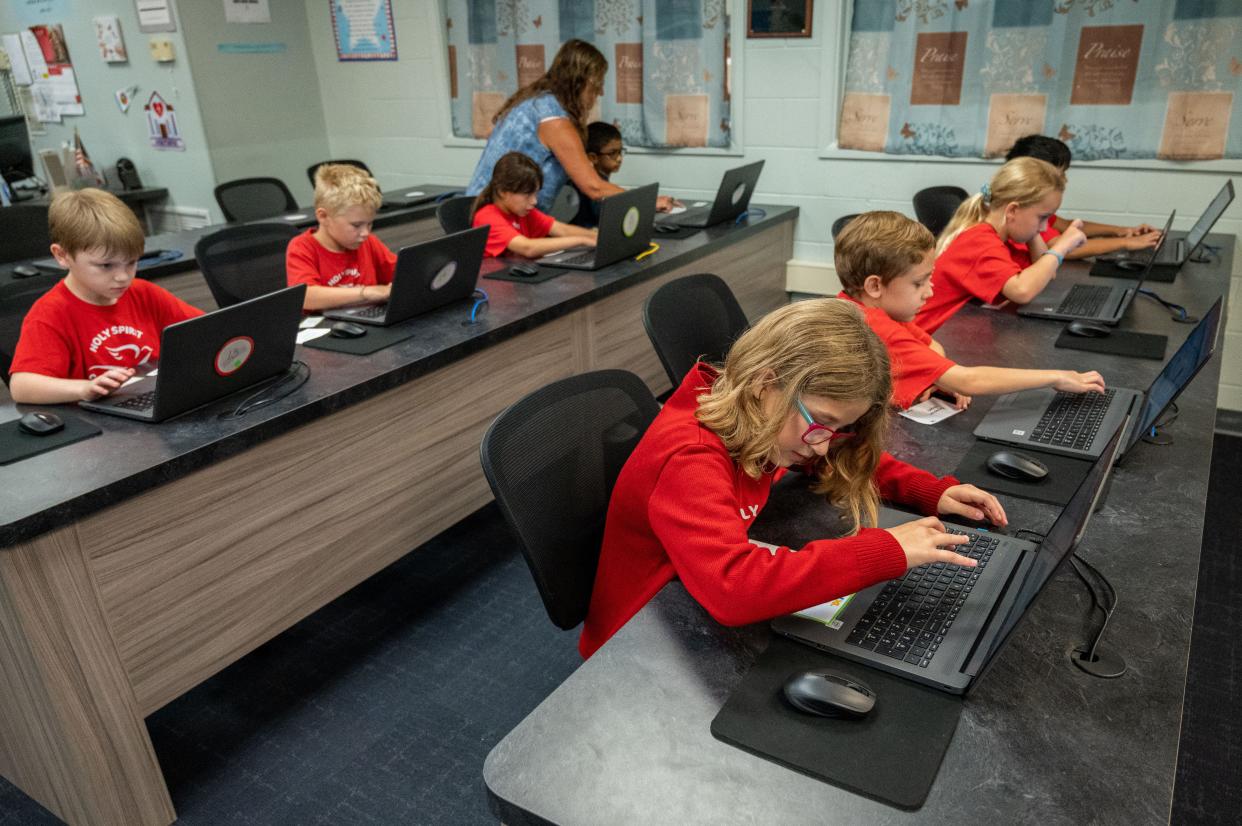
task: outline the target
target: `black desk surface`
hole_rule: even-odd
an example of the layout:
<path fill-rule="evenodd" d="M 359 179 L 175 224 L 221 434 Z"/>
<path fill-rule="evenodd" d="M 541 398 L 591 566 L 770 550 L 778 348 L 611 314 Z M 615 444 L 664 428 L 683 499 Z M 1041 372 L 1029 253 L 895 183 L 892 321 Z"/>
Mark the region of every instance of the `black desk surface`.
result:
<path fill-rule="evenodd" d="M 74 413 L 105 429 L 99 437 L 0 469 L 0 549 L 182 476 L 319 417 L 366 399 L 520 333 L 750 237 L 774 225 L 797 219 L 797 207 L 769 206 L 765 217 L 739 225 L 714 227 L 682 240 L 662 241 L 660 250 L 638 262 L 627 260 L 594 273 L 570 273 L 537 285 L 480 279 L 490 298 L 489 310 L 478 325 L 466 326 L 469 303 L 452 306 L 405 323 L 418 326 L 415 336 L 365 358 L 299 346 L 296 356 L 311 367 L 311 378 L 301 389 L 280 401 L 237 420 L 222 421 L 216 417 L 237 402 L 221 402 L 156 426 L 75 409 Z M 15 418 L 32 406 L 0 403 L 0 422 Z M 505 265 L 493 259 L 484 262 L 484 272 Z M 504 381 L 502 375 L 481 380 Z"/>
<path fill-rule="evenodd" d="M 1117 586 L 1121 601 L 1104 640 L 1127 660 L 1130 669 L 1120 680 L 1094 680 L 1070 665 L 1066 653 L 1096 629 L 1099 619 L 1079 581 L 1067 569 L 1050 584 L 964 707 L 964 715 L 924 808 L 903 812 L 793 772 L 712 739 L 709 723 L 771 636 L 766 624 L 727 629 L 713 622 L 676 581 L 672 583 L 491 751 L 483 774 L 493 812 L 506 824 L 867 823 L 1145 824 L 1169 822 L 1221 361 L 1220 350 L 1182 396 L 1171 447 L 1141 444 L 1116 471 L 1104 509 L 1094 516 L 1079 550 Z M 936 335 L 961 362 L 1101 370 L 1112 384 L 1144 389 L 1161 367 L 1157 362 L 1053 349 L 1061 325 L 968 306 Z M 950 472 L 973 443 L 971 432 L 992 402 L 978 397 L 968 411 L 931 428 L 898 418 L 890 449 L 900 457 L 939 473 Z M 833 514 L 796 486 L 781 485 L 751 534 L 772 541 L 809 530 L 832 536 Z M 1225 260 L 1185 268 L 1175 284 L 1161 285 L 1158 292 L 1200 314 L 1228 287 L 1234 238 L 1217 235 Z M 1170 335 L 1170 353 L 1190 331 L 1148 298 L 1138 298 L 1123 326 Z M 1058 513 L 1050 506 L 1011 498 L 1004 500 L 1012 525 L 1045 532 Z M 1086 265 L 1077 265 L 1065 276 L 1085 278 Z"/>
<path fill-rule="evenodd" d="M 107 189 L 107 191 L 116 196 L 126 204 L 134 204 L 163 199 L 168 196 L 168 189 L 163 187 L 143 187 L 138 189 L 126 190 Z M 51 194 L 42 194 L 34 198 L 20 201 L 20 203 L 47 204 L 51 201 Z"/>

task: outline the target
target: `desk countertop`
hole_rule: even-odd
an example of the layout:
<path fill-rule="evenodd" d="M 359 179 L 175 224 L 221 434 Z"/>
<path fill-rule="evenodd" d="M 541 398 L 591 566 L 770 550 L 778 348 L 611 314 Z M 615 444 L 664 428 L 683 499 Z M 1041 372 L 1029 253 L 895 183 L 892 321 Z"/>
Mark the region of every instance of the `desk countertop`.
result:
<path fill-rule="evenodd" d="M 299 346 L 296 357 L 311 366 L 311 379 L 297 392 L 240 420 L 219 420 L 217 415 L 230 405 L 224 401 L 155 426 L 72 408 L 70 415 L 80 416 L 104 428 L 103 435 L 0 468 L 0 484 L 6 492 L 0 503 L 0 548 L 19 542 L 237 453 L 305 423 L 352 405 L 641 282 L 650 279 L 752 236 L 773 225 L 797 219 L 798 208 L 769 206 L 764 218 L 734 226 L 714 227 L 680 240 L 661 240 L 661 251 L 638 262 L 628 260 L 594 273 L 567 273 L 535 286 L 481 278 L 480 285 L 490 296 L 490 308 L 479 324 L 466 325 L 467 306 L 452 306 L 406 323 L 419 328 L 415 336 L 365 358 Z M 30 406 L 0 403 L 0 422 L 16 418 Z M 484 273 L 506 266 L 492 259 L 484 264 Z M 504 381 L 502 376 L 481 376 L 479 381 Z"/>
<path fill-rule="evenodd" d="M 483 772 L 493 810 L 505 823 L 619 824 L 754 823 L 1117 823 L 1167 823 L 1170 815 L 1221 359 L 1218 353 L 1184 393 L 1169 447 L 1141 444 L 1114 473 L 1108 498 L 1089 526 L 1079 551 L 1115 584 L 1121 600 L 1105 639 L 1130 665 L 1122 679 L 1099 681 L 1073 668 L 1066 654 L 1098 628 L 1099 614 L 1069 569 L 1052 581 L 972 695 L 924 808 L 907 813 L 815 780 L 715 741 L 709 723 L 770 638 L 767 625 L 727 629 L 714 623 L 676 581 L 670 584 L 490 753 Z M 968 306 L 936 336 L 961 362 L 1101 370 L 1111 384 L 1144 389 L 1162 366 L 1158 362 L 1053 349 L 1061 325 Z M 968 411 L 931 428 L 898 418 L 890 447 L 897 456 L 939 473 L 950 473 L 974 441 L 971 433 L 992 402 L 978 397 Z M 781 485 L 751 533 L 774 542 L 822 521 L 823 535 L 831 535 L 831 514 L 794 485 Z M 1174 284 L 1153 285 L 1159 293 L 1199 314 L 1228 289 L 1233 238 L 1220 236 L 1225 260 L 1186 267 Z M 1169 355 L 1190 331 L 1148 298 L 1139 297 L 1121 326 L 1169 335 Z M 1058 513 L 1054 507 L 1010 497 L 1005 502 L 1013 526 L 1044 532 Z M 1085 267 L 1073 266 L 1065 276 L 1085 280 Z"/>

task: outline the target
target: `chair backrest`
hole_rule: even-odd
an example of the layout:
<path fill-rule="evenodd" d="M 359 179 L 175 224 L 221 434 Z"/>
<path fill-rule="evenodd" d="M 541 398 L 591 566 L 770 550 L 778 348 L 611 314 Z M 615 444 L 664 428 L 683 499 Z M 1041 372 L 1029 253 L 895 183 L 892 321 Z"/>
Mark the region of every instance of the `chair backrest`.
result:
<path fill-rule="evenodd" d="M 450 234 L 471 228 L 472 217 L 471 210 L 476 196 L 456 196 L 444 200 L 437 206 L 436 215 L 445 233 Z"/>
<path fill-rule="evenodd" d="M 578 214 L 581 203 L 581 197 L 578 191 L 571 183 L 566 183 L 558 192 L 548 213 L 555 219 L 564 223 L 570 223 Z"/>
<path fill-rule="evenodd" d="M 219 185 L 214 189 L 214 195 L 228 222 L 244 222 L 260 220 L 297 210 L 298 206 L 287 186 L 280 179 L 269 177 L 259 177 L 233 180 Z"/>
<path fill-rule="evenodd" d="M 678 387 L 688 371 L 699 360 L 722 362 L 733 342 L 749 327 L 749 321 L 728 285 L 718 276 L 708 273 L 684 276 L 669 282 L 653 292 L 646 300 L 643 311 L 644 327 L 674 388 Z"/>
<path fill-rule="evenodd" d="M 855 218 L 859 216 L 859 213 L 842 215 L 834 221 L 831 230 L 831 234 L 834 240 L 840 234 L 841 230 L 851 222 Z"/>
<path fill-rule="evenodd" d="M 951 219 L 958 206 L 969 196 L 963 188 L 955 186 L 935 186 L 918 191 L 913 198 L 913 206 L 918 221 L 928 228 L 935 236 L 939 236 Z"/>
<path fill-rule="evenodd" d="M 312 188 L 315 183 L 315 174 L 319 167 L 328 164 L 344 164 L 353 166 L 365 171 L 368 175 L 372 174 L 368 166 L 362 161 L 350 159 L 333 159 L 322 161 L 311 165 L 307 168 L 307 172 Z"/>
<path fill-rule="evenodd" d="M 517 537 L 550 619 L 561 629 L 572 629 L 585 618 L 594 581 L 610 495 L 622 466 L 660 409 L 643 380 L 624 370 L 604 370 L 573 376 L 550 384 L 521 399 L 499 415 L 484 435 L 480 450 L 481 464 L 504 518 Z"/>
<path fill-rule="evenodd" d="M 200 269 L 218 306 L 222 308 L 287 287 L 286 252 L 290 240 L 300 233 L 300 229 L 284 224 L 271 223 L 242 225 L 224 228 L 199 239 L 195 246 L 195 254 Z"/>
<path fill-rule="evenodd" d="M 34 258 L 42 258 L 49 255 L 50 240 L 48 224 L 48 205 L 17 204 L 12 206 L 0 209 L 0 264 Z"/>

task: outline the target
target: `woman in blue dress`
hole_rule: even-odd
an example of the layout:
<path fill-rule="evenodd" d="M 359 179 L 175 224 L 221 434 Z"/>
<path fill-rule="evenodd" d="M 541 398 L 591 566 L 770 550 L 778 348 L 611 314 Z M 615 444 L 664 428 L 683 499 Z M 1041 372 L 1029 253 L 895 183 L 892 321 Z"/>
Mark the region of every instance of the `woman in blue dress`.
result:
<path fill-rule="evenodd" d="M 561 46 L 546 74 L 511 95 L 494 119 L 494 126 L 466 191 L 467 195 L 477 195 L 489 183 L 496 161 L 510 151 L 522 152 L 538 164 L 543 174 L 543 184 L 537 203 L 538 210 L 549 211 L 558 192 L 570 180 L 578 190 L 595 201 L 623 191 L 620 187 L 600 177 L 587 157 L 584 138 L 587 118 L 598 97 L 603 94 L 608 62 L 595 46 L 580 39 L 571 39 Z M 671 198 L 662 195 L 657 203 L 658 210 L 667 211 L 674 205 Z"/>

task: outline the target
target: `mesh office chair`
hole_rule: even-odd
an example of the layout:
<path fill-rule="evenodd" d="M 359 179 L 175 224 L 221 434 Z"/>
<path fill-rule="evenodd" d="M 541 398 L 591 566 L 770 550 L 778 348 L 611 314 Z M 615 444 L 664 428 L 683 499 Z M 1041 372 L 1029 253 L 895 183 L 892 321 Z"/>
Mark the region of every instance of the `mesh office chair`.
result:
<path fill-rule="evenodd" d="M 969 196 L 965 190 L 956 186 L 935 186 L 918 191 L 913 198 L 913 205 L 917 219 L 937 237 L 948 224 L 957 208 Z"/>
<path fill-rule="evenodd" d="M 8 387 L 10 382 L 9 374 L 13 356 L 7 349 L 0 349 L 0 379 L 2 379 L 5 386 Z"/>
<path fill-rule="evenodd" d="M 831 233 L 834 240 L 840 233 L 853 219 L 858 217 L 859 214 L 855 213 L 842 216 L 835 220 L 831 229 Z"/>
<path fill-rule="evenodd" d="M 517 538 L 551 621 L 564 630 L 572 629 L 585 619 L 594 581 L 610 494 L 625 461 L 660 409 L 646 385 L 634 374 L 620 370 L 605 370 L 574 376 L 549 384 L 518 401 L 498 416 L 484 435 L 479 453 L 483 469 L 503 516 Z"/>
<path fill-rule="evenodd" d="M 268 177 L 257 177 L 230 181 L 216 186 L 214 195 L 228 222 L 245 222 L 261 220 L 297 210 L 298 206 L 287 186 L 280 179 Z"/>
<path fill-rule="evenodd" d="M 437 206 L 436 215 L 445 233 L 450 234 L 471 228 L 472 216 L 471 212 L 476 196 L 456 196 L 444 200 Z"/>
<path fill-rule="evenodd" d="M 312 188 L 315 183 L 315 174 L 319 167 L 328 164 L 344 164 L 356 167 L 371 175 L 371 171 L 367 165 L 361 161 L 349 159 L 334 159 L 315 163 L 308 167 L 307 172 Z"/>
<path fill-rule="evenodd" d="M 669 282 L 653 292 L 646 300 L 643 310 L 644 326 L 658 357 L 674 388 L 678 387 L 686 374 L 698 360 L 721 363 L 732 344 L 749 326 L 748 319 L 727 284 L 715 274 L 704 273 L 685 276 Z"/>
<path fill-rule="evenodd" d="M 0 208 L 0 263 L 5 263 L 49 256 L 50 239 L 48 225 L 48 205 L 17 204 L 6 208 Z"/>
<path fill-rule="evenodd" d="M 570 223 L 578 214 L 581 202 L 581 197 L 577 189 L 571 184 L 565 184 L 558 192 L 548 213 L 555 219 L 564 223 Z"/>
<path fill-rule="evenodd" d="M 286 250 L 291 239 L 300 233 L 299 229 L 288 225 L 271 223 L 227 227 L 203 237 L 195 244 L 195 254 L 200 269 L 218 306 L 222 308 L 287 287 L 286 272 Z"/>

